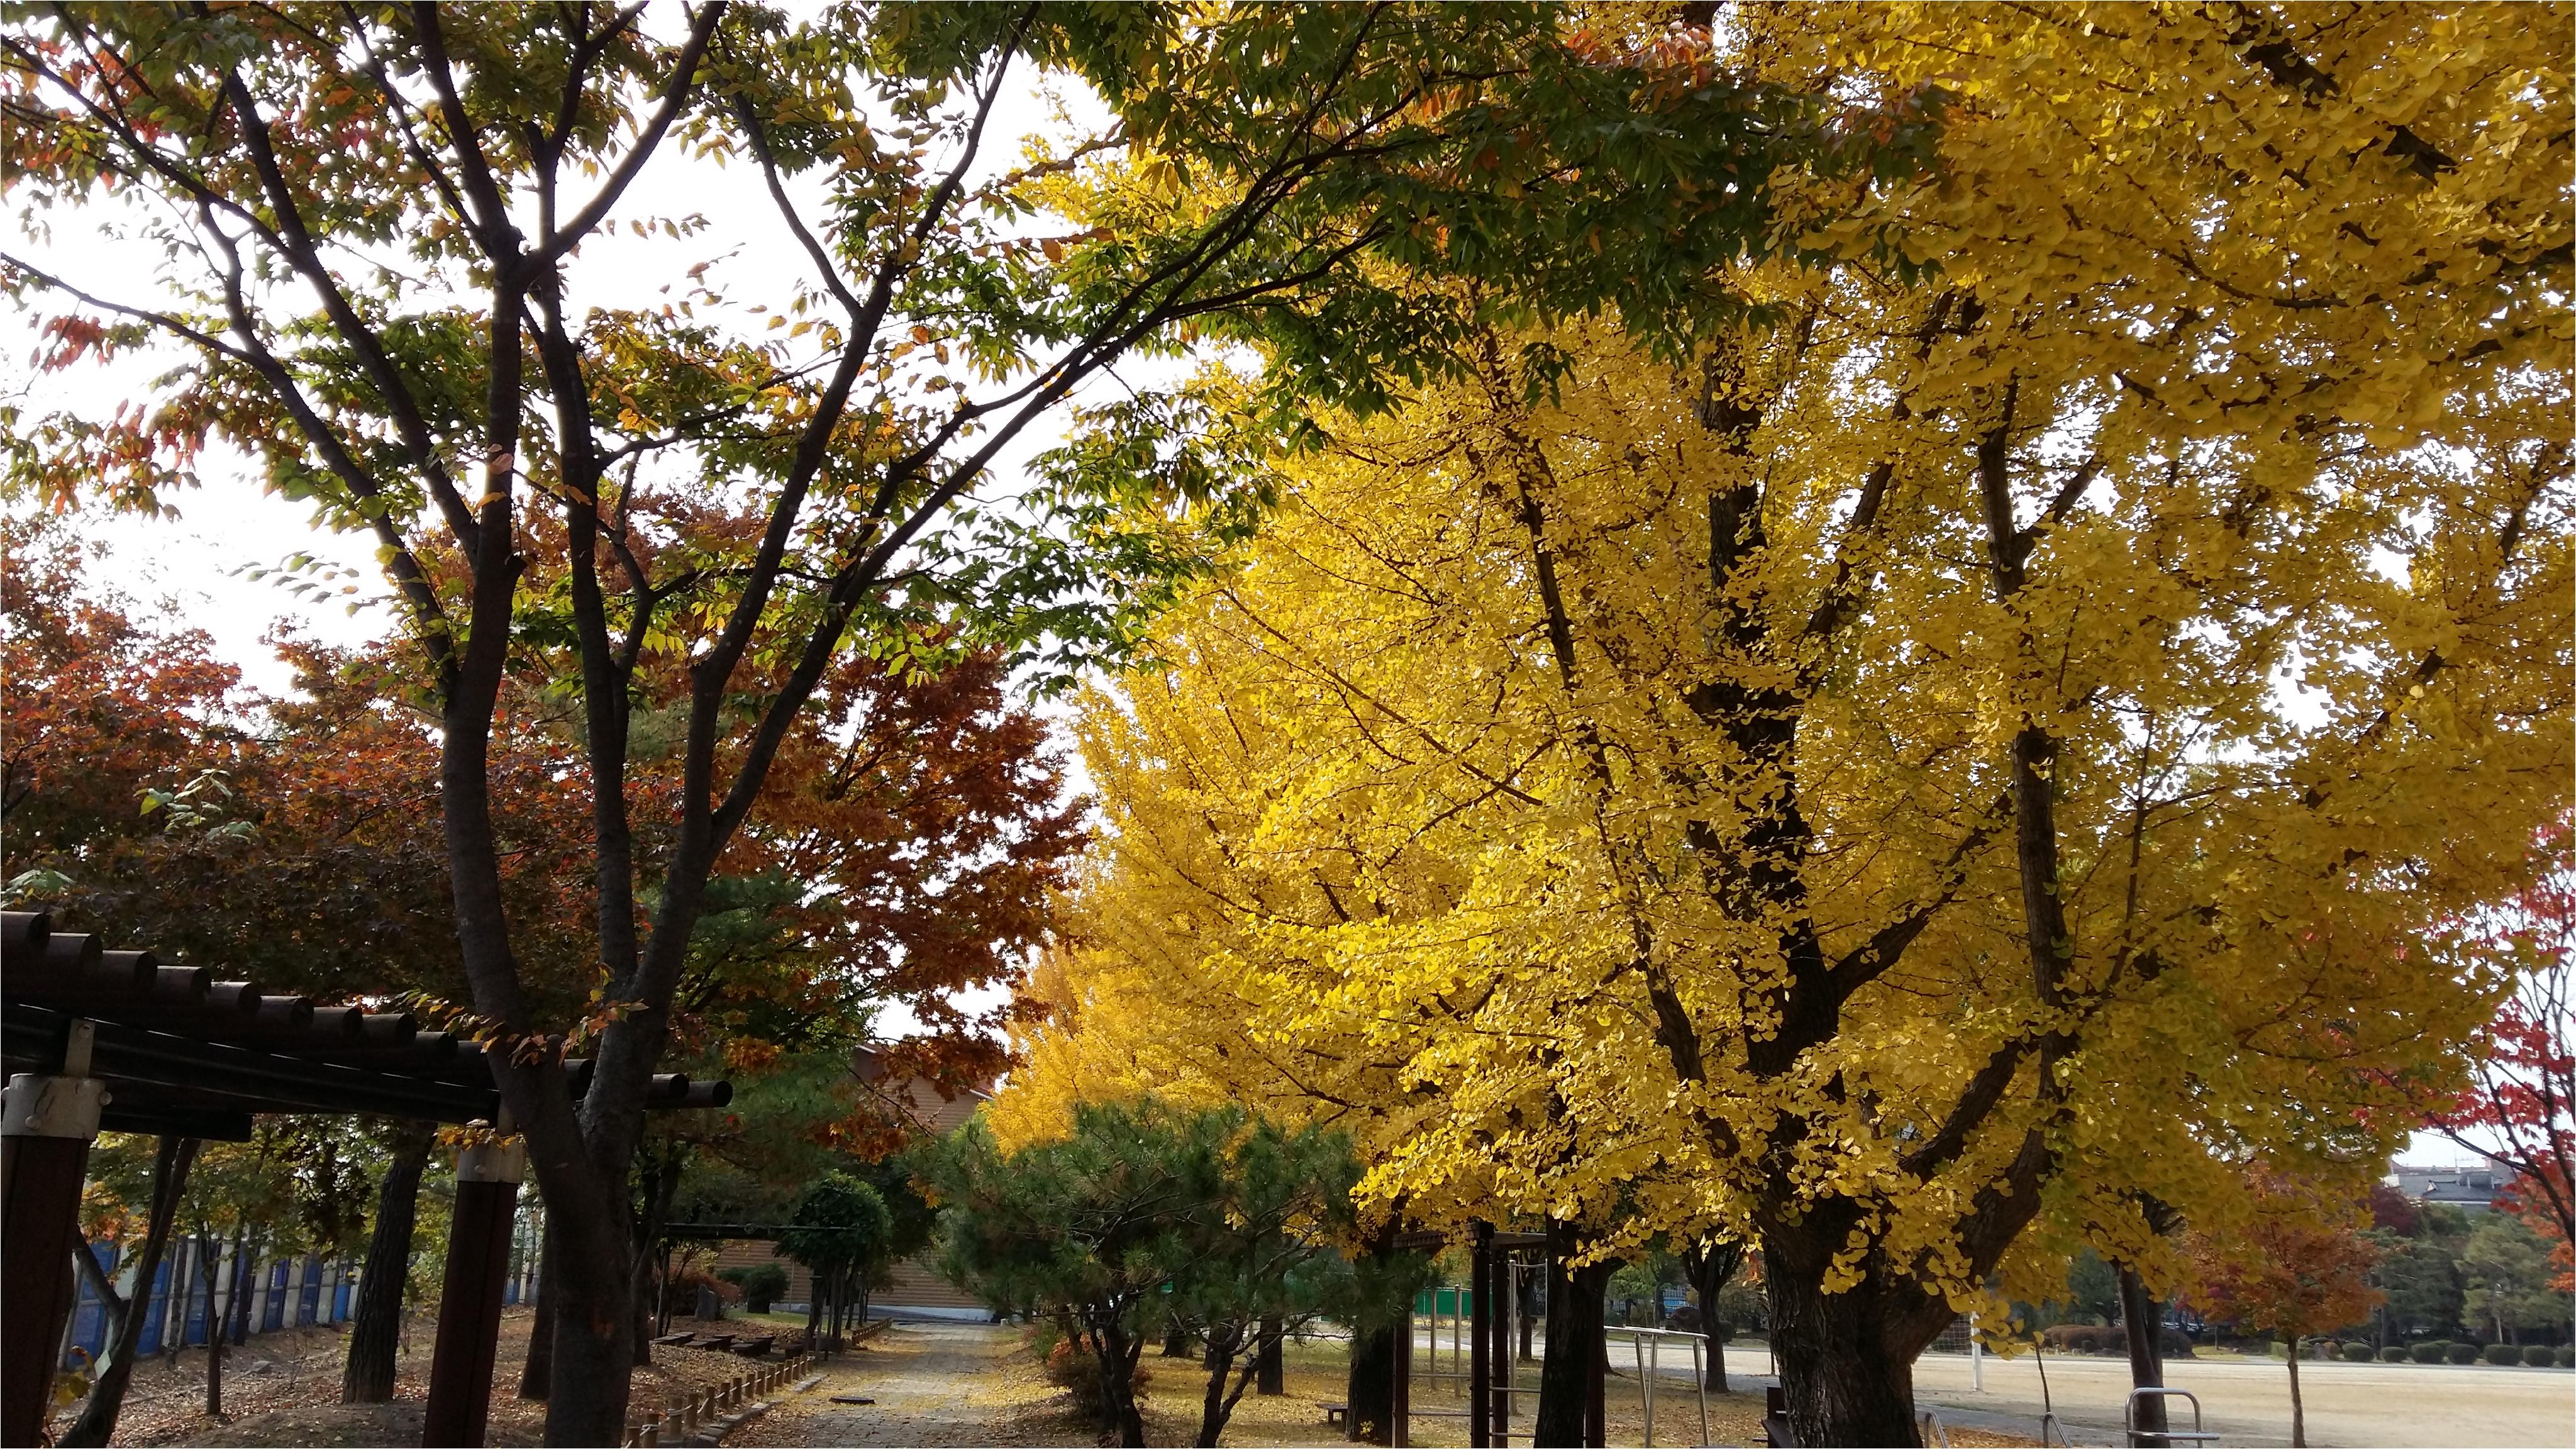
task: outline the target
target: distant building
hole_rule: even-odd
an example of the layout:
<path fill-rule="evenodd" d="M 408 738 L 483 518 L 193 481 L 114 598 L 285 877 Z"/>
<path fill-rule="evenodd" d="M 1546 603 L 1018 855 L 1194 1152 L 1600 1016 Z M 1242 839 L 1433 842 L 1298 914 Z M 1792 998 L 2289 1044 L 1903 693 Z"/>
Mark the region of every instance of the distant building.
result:
<path fill-rule="evenodd" d="M 981 1302 L 950 1285 L 927 1261 L 917 1259 L 898 1262 L 890 1267 L 888 1283 L 871 1291 L 868 1303 L 871 1318 L 946 1318 L 984 1321 L 992 1315 Z M 925 1081 L 885 1082 L 875 1054 L 864 1047 L 854 1050 L 854 1066 L 861 1079 L 890 1098 L 928 1133 L 944 1134 L 965 1123 L 992 1093 L 971 1086 L 949 1099 Z M 801 1309 L 811 1302 L 811 1276 L 803 1266 L 775 1256 L 771 1243 L 734 1240 L 723 1244 L 711 1268 L 716 1270 L 776 1262 L 788 1269 L 790 1280 L 788 1291 L 780 1296 L 779 1306 Z"/>
<path fill-rule="evenodd" d="M 2439 1204 L 2474 1212 L 2490 1209 L 2497 1194 L 2513 1182 L 2516 1174 L 2509 1168 L 2489 1162 L 2466 1166 L 2426 1167 L 2394 1163 L 2388 1180 L 2409 1200 L 2420 1205 Z"/>

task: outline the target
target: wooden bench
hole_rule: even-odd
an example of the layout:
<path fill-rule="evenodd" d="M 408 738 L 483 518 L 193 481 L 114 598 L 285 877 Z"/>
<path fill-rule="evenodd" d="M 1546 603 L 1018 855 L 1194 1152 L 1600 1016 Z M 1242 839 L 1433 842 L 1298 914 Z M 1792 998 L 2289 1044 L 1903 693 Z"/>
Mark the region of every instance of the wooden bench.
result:
<path fill-rule="evenodd" d="M 753 1337 L 742 1337 L 737 1339 L 732 1346 L 732 1352 L 747 1357 L 762 1357 L 768 1355 L 776 1340 L 776 1334 Z"/>
<path fill-rule="evenodd" d="M 653 1338 L 652 1343 L 661 1346 L 678 1346 L 685 1345 L 696 1336 L 693 1331 L 686 1330 Z"/>
<path fill-rule="evenodd" d="M 1347 1403 L 1335 1402 L 1327 1402 L 1322 1405 L 1328 1426 L 1347 1427 L 1349 1409 Z"/>
<path fill-rule="evenodd" d="M 734 1341 L 736 1335 L 730 1334 L 704 1336 L 694 1339 L 685 1345 L 692 1348 L 720 1350 L 729 1348 Z"/>

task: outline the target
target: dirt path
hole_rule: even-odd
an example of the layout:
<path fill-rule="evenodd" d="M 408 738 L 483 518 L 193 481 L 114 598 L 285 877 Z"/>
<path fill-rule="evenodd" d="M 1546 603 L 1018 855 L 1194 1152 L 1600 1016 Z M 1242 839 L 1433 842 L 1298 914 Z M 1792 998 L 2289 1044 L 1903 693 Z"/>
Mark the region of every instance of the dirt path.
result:
<path fill-rule="evenodd" d="M 824 1385 L 782 1404 L 726 1440 L 729 1445 L 843 1445 L 1090 1444 L 1095 1437 L 1045 1409 L 1059 1392 L 1043 1381 L 1019 1351 L 1022 1336 L 1016 1329 L 978 1323 L 896 1323 L 828 1368 Z M 862 1396 L 876 1401 L 867 1405 L 833 1404 L 833 1396 Z"/>

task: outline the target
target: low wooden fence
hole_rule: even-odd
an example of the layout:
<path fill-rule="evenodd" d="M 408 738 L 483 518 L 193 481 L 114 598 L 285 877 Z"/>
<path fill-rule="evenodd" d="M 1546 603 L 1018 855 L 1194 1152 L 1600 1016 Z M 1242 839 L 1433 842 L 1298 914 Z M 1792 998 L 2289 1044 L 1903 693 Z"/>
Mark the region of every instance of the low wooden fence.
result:
<path fill-rule="evenodd" d="M 774 1362 L 752 1362 L 747 1372 L 723 1385 L 691 1393 L 678 1407 L 656 1418 L 639 1419 L 629 1424 L 625 1446 L 684 1445 L 706 1425 L 752 1403 L 812 1371 L 819 1361 L 817 1353 L 805 1352 Z"/>

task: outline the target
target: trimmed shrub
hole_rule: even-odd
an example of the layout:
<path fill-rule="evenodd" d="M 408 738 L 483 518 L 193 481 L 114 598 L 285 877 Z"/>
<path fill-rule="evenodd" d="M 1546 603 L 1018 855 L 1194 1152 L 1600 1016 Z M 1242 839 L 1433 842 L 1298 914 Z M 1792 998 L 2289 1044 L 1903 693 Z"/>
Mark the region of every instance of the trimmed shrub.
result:
<path fill-rule="evenodd" d="M 2478 1346 L 2472 1343 L 2461 1343 L 2455 1342 L 2447 1345 L 2446 1354 L 2449 1363 L 2457 1365 L 2474 1364 L 2478 1358 Z"/>
<path fill-rule="evenodd" d="M 2044 1332 L 2043 1339 L 2048 1346 L 2061 1352 L 2091 1354 L 2105 1351 L 2106 1336 L 2112 1331 L 2094 1325 L 2074 1324 L 2062 1324 L 2051 1327 Z"/>
<path fill-rule="evenodd" d="M 773 1303 L 787 1292 L 791 1280 L 785 1268 L 775 1263 L 722 1269 L 717 1276 L 741 1289 L 748 1311 L 756 1313 L 770 1312 Z"/>
<path fill-rule="evenodd" d="M 2346 1362 L 2365 1363 L 2373 1361 L 2377 1354 L 2371 1345 L 2365 1342 L 2351 1342 L 2341 1345 L 2340 1357 Z"/>
<path fill-rule="evenodd" d="M 2390 1345 L 2380 1350 L 2379 1361 L 2390 1363 L 2400 1363 L 2409 1361 L 2410 1355 L 2405 1347 L 2398 1345 Z"/>
<path fill-rule="evenodd" d="M 2512 1345 L 2499 1343 L 2487 1345 L 2484 1351 L 2484 1359 L 2488 1364 L 2498 1366 L 2509 1366 L 2519 1363 L 2521 1355 L 2518 1349 Z"/>
<path fill-rule="evenodd" d="M 2414 1362 L 2426 1364 L 2438 1364 L 2443 1362 L 2450 1346 L 2446 1341 L 2425 1341 L 2414 1344 L 2410 1350 Z"/>
<path fill-rule="evenodd" d="M 2562 1368 L 2576 1367 L 2576 1346 L 2561 1346 L 2556 1351 L 2554 1357 L 2555 1364 Z"/>
<path fill-rule="evenodd" d="M 2526 1366 L 2537 1367 L 2549 1367 L 2556 1361 L 2557 1355 L 2551 1348 L 2541 1345 L 2529 1345 L 2522 1350 L 2522 1361 Z"/>

